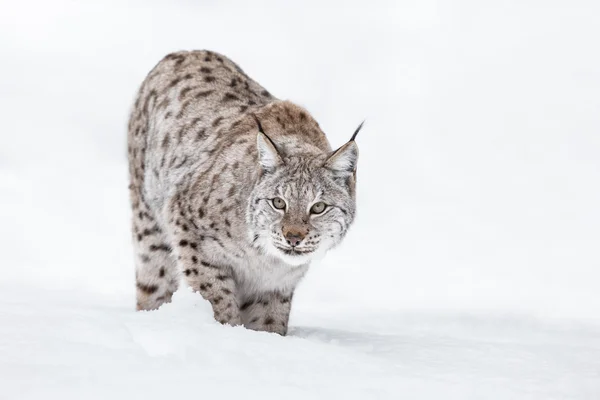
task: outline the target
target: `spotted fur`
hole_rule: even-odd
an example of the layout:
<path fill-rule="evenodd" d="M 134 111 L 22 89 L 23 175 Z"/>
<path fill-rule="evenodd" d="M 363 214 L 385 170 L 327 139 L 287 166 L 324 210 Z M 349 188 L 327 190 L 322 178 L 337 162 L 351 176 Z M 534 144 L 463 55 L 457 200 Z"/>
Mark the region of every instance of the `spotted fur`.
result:
<path fill-rule="evenodd" d="M 354 219 L 355 209 L 355 173 L 358 150 L 353 139 L 333 153 L 323 131 L 306 110 L 287 101 L 278 100 L 244 73 L 237 65 L 222 55 L 208 51 L 170 53 L 148 74 L 139 91 L 129 122 L 128 146 L 131 200 L 133 215 L 132 228 L 136 267 L 137 309 L 151 310 L 170 300 L 181 277 L 212 304 L 215 319 L 223 323 L 282 334 L 286 333 L 293 292 L 312 260 L 340 242 Z M 321 215 L 310 214 L 311 208 L 318 201 L 328 205 Z M 285 202 L 285 209 L 274 208 L 273 201 L 277 196 Z"/>

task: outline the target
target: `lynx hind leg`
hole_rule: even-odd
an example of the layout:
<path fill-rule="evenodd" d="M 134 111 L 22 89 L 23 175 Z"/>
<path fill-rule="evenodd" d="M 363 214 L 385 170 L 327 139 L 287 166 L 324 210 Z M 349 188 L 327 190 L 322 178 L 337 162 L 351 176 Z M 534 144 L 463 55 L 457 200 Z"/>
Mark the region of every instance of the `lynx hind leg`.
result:
<path fill-rule="evenodd" d="M 287 293 L 271 292 L 253 296 L 248 298 L 241 304 L 240 309 L 244 326 L 249 329 L 261 331 L 273 332 L 284 336 L 287 334 L 289 317 L 291 307 L 292 293 Z"/>
<path fill-rule="evenodd" d="M 177 290 L 178 282 L 178 275 L 175 262 L 172 257 L 171 250 L 161 230 L 151 218 L 142 213 L 142 217 L 136 216 L 133 227 L 136 271 L 136 288 L 137 310 L 151 310 L 156 309 L 166 302 L 170 302 L 173 293 Z"/>

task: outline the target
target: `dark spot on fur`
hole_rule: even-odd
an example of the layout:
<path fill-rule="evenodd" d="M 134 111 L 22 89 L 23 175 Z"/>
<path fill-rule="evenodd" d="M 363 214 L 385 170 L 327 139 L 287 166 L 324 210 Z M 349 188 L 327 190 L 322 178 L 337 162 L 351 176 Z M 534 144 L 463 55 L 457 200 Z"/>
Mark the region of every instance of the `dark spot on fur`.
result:
<path fill-rule="evenodd" d="M 187 156 L 184 156 L 184 159 L 178 164 L 173 167 L 176 169 L 180 168 L 187 163 Z"/>
<path fill-rule="evenodd" d="M 214 90 L 205 90 L 207 91 L 202 91 L 197 93 L 195 96 L 196 100 L 197 99 L 203 98 L 208 96 L 214 92 Z"/>
<path fill-rule="evenodd" d="M 195 140 L 197 140 L 197 141 L 205 137 L 206 135 L 206 130 L 204 127 L 197 132 Z"/>
<path fill-rule="evenodd" d="M 235 95 L 233 93 L 229 93 L 229 92 L 225 94 L 222 100 L 223 102 L 227 102 L 239 100 L 239 98 Z"/>
<path fill-rule="evenodd" d="M 290 110 L 288 107 L 285 107 L 284 110 L 286 114 L 286 115 L 290 120 L 294 121 L 294 119 Z"/>
<path fill-rule="evenodd" d="M 213 82 L 217 79 L 216 78 L 212 76 L 205 76 L 204 79 L 204 81 L 208 83 Z"/>
<path fill-rule="evenodd" d="M 164 244 L 162 244 L 154 245 L 154 244 L 149 246 L 149 250 L 152 251 L 161 251 L 170 252 L 171 250 L 171 249 L 168 245 Z"/>
<path fill-rule="evenodd" d="M 176 57 L 176 60 L 174 65 L 175 69 L 178 69 L 184 61 L 185 59 L 185 57 L 181 55 L 180 55 Z"/>
<path fill-rule="evenodd" d="M 179 242 L 179 246 L 183 247 L 187 246 L 189 242 L 186 240 L 182 240 Z"/>
<path fill-rule="evenodd" d="M 274 323 L 275 321 L 272 317 L 268 316 L 264 319 L 264 324 L 266 325 L 270 325 Z"/>
<path fill-rule="evenodd" d="M 283 121 L 279 115 L 278 117 L 277 115 L 276 120 L 282 127 L 283 128 L 285 128 L 286 127 L 284 122 Z"/>
<path fill-rule="evenodd" d="M 179 96 L 179 100 L 182 100 L 186 95 L 186 94 L 192 90 L 192 87 L 188 87 L 190 86 L 183 88 L 180 92 Z"/>
<path fill-rule="evenodd" d="M 202 265 L 208 268 L 216 269 L 220 269 L 219 267 L 204 261 L 201 261 L 201 265 Z"/>
<path fill-rule="evenodd" d="M 155 234 L 156 233 L 160 232 L 160 227 L 159 229 L 158 225 L 156 225 L 151 228 L 153 229 L 144 229 L 142 233 L 145 236 L 150 236 Z"/>
<path fill-rule="evenodd" d="M 215 119 L 212 123 L 212 127 L 216 127 L 220 124 L 223 119 L 223 117 L 219 117 Z"/>
<path fill-rule="evenodd" d="M 156 285 L 151 285 L 143 284 L 139 282 L 137 282 L 136 285 L 138 289 L 148 295 L 155 293 L 158 289 L 158 286 Z"/>
<path fill-rule="evenodd" d="M 249 300 L 245 302 L 240 306 L 240 311 L 244 311 L 254 304 L 254 302 L 253 300 Z"/>

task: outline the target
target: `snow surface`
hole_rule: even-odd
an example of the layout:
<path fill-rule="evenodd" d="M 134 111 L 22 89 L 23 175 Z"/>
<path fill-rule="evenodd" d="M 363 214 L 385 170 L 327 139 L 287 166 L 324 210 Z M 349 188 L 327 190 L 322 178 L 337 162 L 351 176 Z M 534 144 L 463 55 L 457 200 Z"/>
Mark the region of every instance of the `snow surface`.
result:
<path fill-rule="evenodd" d="M 0 166 L 0 399 L 60 399 L 200 397 L 398 399 L 600 399 L 600 52 L 598 48 L 600 4 L 590 1 L 471 1 L 269 2 L 60 1 L 2 2 L 0 17 L 0 106 L 2 119 Z M 303 104 L 316 116 L 334 146 L 342 144 L 365 116 L 368 120 L 359 137 L 358 218 L 346 241 L 311 270 L 296 294 L 289 337 L 284 337 L 217 325 L 200 295 L 181 290 L 169 305 L 150 313 L 134 313 L 133 261 L 130 246 L 125 139 L 126 119 L 135 91 L 148 70 L 168 51 L 194 48 L 212 49 L 228 55 L 277 96 Z"/>
<path fill-rule="evenodd" d="M 303 313 L 297 313 L 291 335 L 287 337 L 222 326 L 212 320 L 210 305 L 197 294 L 179 290 L 173 302 L 154 312 L 133 313 L 130 308 L 107 303 L 101 298 L 90 298 L 88 293 L 41 291 L 27 293 L 20 290 L 2 290 L 0 341 L 3 398 L 28 399 L 52 398 L 75 399 L 201 397 L 224 394 L 224 398 L 357 399 L 403 398 L 428 399 L 597 399 L 600 364 L 600 332 L 574 323 L 553 325 L 525 318 L 431 314 Z"/>

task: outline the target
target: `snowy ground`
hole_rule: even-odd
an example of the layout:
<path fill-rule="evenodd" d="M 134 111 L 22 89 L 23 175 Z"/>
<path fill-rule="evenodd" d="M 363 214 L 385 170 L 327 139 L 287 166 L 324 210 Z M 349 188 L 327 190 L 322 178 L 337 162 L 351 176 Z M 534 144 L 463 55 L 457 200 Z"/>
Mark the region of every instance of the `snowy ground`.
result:
<path fill-rule="evenodd" d="M 596 2 L 478 1 L 300 2 L 80 2 L 64 1 L 2 2 L 0 17 L 0 116 L 0 399 L 164 398 L 170 396 L 270 398 L 445 399 L 600 399 L 600 96 L 599 7 Z M 229 55 L 276 96 L 300 102 L 315 115 L 335 146 L 344 142 L 364 116 L 368 119 L 359 139 L 359 216 L 345 243 L 312 268 L 296 295 L 289 338 L 216 325 L 201 297 L 181 290 L 170 305 L 150 313 L 135 313 L 125 154 L 125 122 L 134 92 L 148 70 L 168 51 L 205 47 Z"/>
<path fill-rule="evenodd" d="M 225 398 L 354 399 L 597 399 L 600 395 L 600 331 L 571 322 L 567 324 L 550 324 L 526 318 L 420 313 L 369 314 L 344 312 L 335 314 L 312 312 L 297 313 L 291 336 L 283 338 L 276 335 L 220 326 L 212 320 L 210 306 L 197 294 L 180 291 L 172 303 L 153 313 L 132 313 L 130 308 L 84 294 L 47 291 L 27 292 L 3 289 L 0 335 L 3 398 L 28 399 L 54 398 L 69 399 L 143 398 L 156 399 L 224 394 Z"/>

